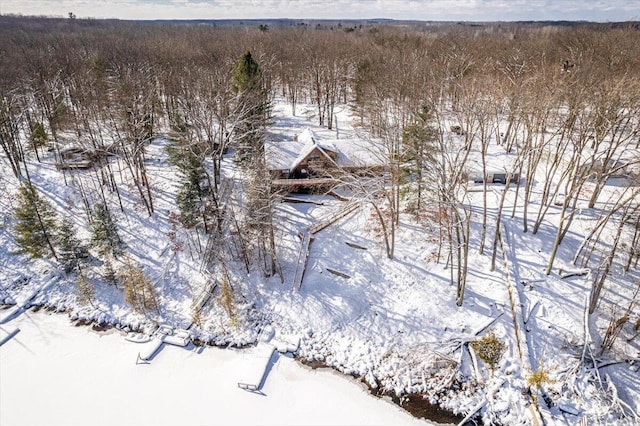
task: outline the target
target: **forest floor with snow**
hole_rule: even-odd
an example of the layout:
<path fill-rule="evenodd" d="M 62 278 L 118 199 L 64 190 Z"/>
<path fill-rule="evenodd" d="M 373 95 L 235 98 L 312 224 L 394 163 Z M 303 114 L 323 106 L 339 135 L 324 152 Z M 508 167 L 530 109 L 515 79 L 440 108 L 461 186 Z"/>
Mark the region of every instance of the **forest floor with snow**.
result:
<path fill-rule="evenodd" d="M 276 209 L 277 250 L 284 279 L 266 276 L 256 267 L 247 274 L 241 262 L 227 272 L 235 294 L 236 317 L 232 319 L 217 298 L 209 306 L 197 325 L 190 329 L 193 339 L 221 346 L 251 346 L 267 328 L 274 331 L 276 340 L 298 343 L 295 356 L 304 361 L 328 366 L 363 380 L 371 388 L 401 396 L 413 392 L 461 417 L 477 411 L 485 423 L 529 424 L 540 412 L 547 424 L 579 424 L 584 418 L 591 424 L 616 422 L 633 424 L 640 409 L 640 374 L 632 361 L 640 356 L 640 339 L 633 339 L 631 326 L 626 327 L 610 352 L 594 361 L 601 340 L 617 307 L 618 313 L 630 304 L 640 276 L 634 269 L 624 276 L 617 264 L 607 282 L 598 312 L 585 320 L 585 311 L 591 288 L 592 274 L 562 278 L 565 272 L 581 269 L 572 264 L 573 256 L 605 203 L 599 203 L 595 209 L 581 208 L 570 231 L 561 245 L 551 275 L 544 275 L 558 222 L 556 207 L 552 207 L 538 233 L 523 233 L 521 203 L 512 212 L 516 188 L 509 189 L 503 215 L 503 243 L 494 272 L 490 271 L 491 245 L 478 255 L 482 213 L 481 184 L 466 194 L 472 210 L 469 274 L 463 306 L 456 306 L 456 290 L 445 261 L 435 262 L 440 248 L 433 222 L 402 212 L 393 261 L 387 258 L 372 206 L 367 203 L 317 234 L 311 245 L 307 269 L 300 289 L 293 289 L 291 280 L 296 270 L 301 230 L 337 210 L 345 203 L 329 195 L 297 195 L 310 203 L 280 203 Z M 97 289 L 93 306 L 79 304 L 73 276 L 66 276 L 53 260 L 33 260 L 19 254 L 12 233 L 17 182 L 6 166 L 0 173 L 0 297 L 6 305 L 42 305 L 68 314 L 71 319 L 116 326 L 123 330 L 151 330 L 159 324 L 186 329 L 192 322 L 192 304 L 208 286 L 197 256 L 199 242 L 192 232 L 178 230 L 186 249 L 174 253 L 167 235 L 171 230 L 170 213 L 175 210 L 176 169 L 167 162 L 167 136 L 159 135 L 147 148 L 147 165 L 156 213 L 148 216 L 123 168 L 121 172 L 123 211 L 118 210 L 114 195 L 107 193 L 129 254 L 151 278 L 161 303 L 157 314 L 149 317 L 134 312 L 124 300 L 122 290 L 104 281 L 99 260 L 94 257 L 84 271 Z M 89 233 L 78 190 L 78 182 L 97 202 L 98 174 L 91 170 L 66 172 L 65 180 L 49 154 L 39 163 L 31 159 L 28 167 L 34 185 L 46 195 L 60 213 L 70 215 L 80 231 L 79 237 L 87 243 Z M 311 106 L 301 105 L 293 117 L 290 106 L 278 102 L 273 109 L 274 121 L 267 136 L 274 140 L 290 140 L 309 126 L 320 139 L 357 139 L 364 136 L 346 107 L 338 111 L 339 135 L 316 124 Z M 476 357 L 468 344 L 492 330 L 508 349 L 493 370 Z M 491 242 L 502 184 L 488 186 L 488 237 Z M 510 159 L 501 147 L 493 143 L 488 158 L 494 169 L 503 169 Z M 534 371 L 545 371 L 548 377 L 534 397 L 529 396 L 529 379 Z M 222 164 L 227 184 L 242 177 L 238 167 L 229 156 Z M 601 199 L 606 200 L 624 181 L 607 185 Z"/>

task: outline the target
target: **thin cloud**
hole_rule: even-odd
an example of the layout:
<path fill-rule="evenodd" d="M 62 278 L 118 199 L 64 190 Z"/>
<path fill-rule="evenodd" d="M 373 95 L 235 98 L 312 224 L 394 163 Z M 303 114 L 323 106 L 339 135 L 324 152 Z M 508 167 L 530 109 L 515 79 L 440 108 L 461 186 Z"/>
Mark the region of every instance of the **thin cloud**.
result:
<path fill-rule="evenodd" d="M 640 1 L 634 0 L 436 0 L 205 0 L 0 0 L 0 14 L 17 13 L 28 15 L 50 15 L 65 16 L 69 12 L 73 12 L 79 17 L 138 19 L 199 19 L 296 18 L 334 18 L 338 19 L 359 18 L 382 18 L 432 20 L 508 21 L 513 20 L 586 20 L 603 21 L 640 19 Z"/>

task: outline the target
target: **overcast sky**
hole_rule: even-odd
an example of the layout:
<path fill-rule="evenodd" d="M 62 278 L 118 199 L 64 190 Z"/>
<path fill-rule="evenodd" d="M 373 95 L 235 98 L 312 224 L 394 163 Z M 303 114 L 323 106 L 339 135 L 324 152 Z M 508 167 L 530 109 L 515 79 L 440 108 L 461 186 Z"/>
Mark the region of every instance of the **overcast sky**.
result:
<path fill-rule="evenodd" d="M 278 18 L 380 18 L 459 21 L 566 20 L 615 21 L 640 20 L 640 0 L 0 0 L 0 14 L 46 15 L 65 16 L 71 11 L 79 17 L 134 19 L 185 19 Z"/>

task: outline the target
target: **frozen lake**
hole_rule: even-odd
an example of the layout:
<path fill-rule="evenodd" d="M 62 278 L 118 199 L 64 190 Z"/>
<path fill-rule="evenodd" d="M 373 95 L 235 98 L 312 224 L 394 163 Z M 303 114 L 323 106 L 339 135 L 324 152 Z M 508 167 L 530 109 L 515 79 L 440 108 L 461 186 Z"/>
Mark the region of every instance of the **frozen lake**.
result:
<path fill-rule="evenodd" d="M 0 424 L 4 426 L 21 425 L 162 425 L 259 424 L 332 425 L 357 424 L 431 425 L 425 421 L 416 419 L 393 404 L 371 396 L 365 387 L 356 381 L 329 370 L 313 370 L 281 355 L 269 373 L 261 394 L 247 392 L 236 387 L 238 380 L 248 360 L 246 351 L 188 346 L 184 348 L 165 345 L 149 364 L 135 364 L 140 344 L 129 342 L 117 331 L 99 335 L 88 327 L 74 327 L 65 315 L 27 312 L 0 327 L 5 333 L 19 326 L 21 332 L 0 347 Z"/>

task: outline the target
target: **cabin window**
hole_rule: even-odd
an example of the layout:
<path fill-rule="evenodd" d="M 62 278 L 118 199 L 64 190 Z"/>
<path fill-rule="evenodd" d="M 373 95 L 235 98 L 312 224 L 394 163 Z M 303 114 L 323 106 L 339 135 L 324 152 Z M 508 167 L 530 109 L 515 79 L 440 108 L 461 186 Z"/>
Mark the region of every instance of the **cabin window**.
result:
<path fill-rule="evenodd" d="M 320 161 L 320 159 L 321 159 L 319 155 L 314 155 L 309 157 L 309 161 Z"/>

